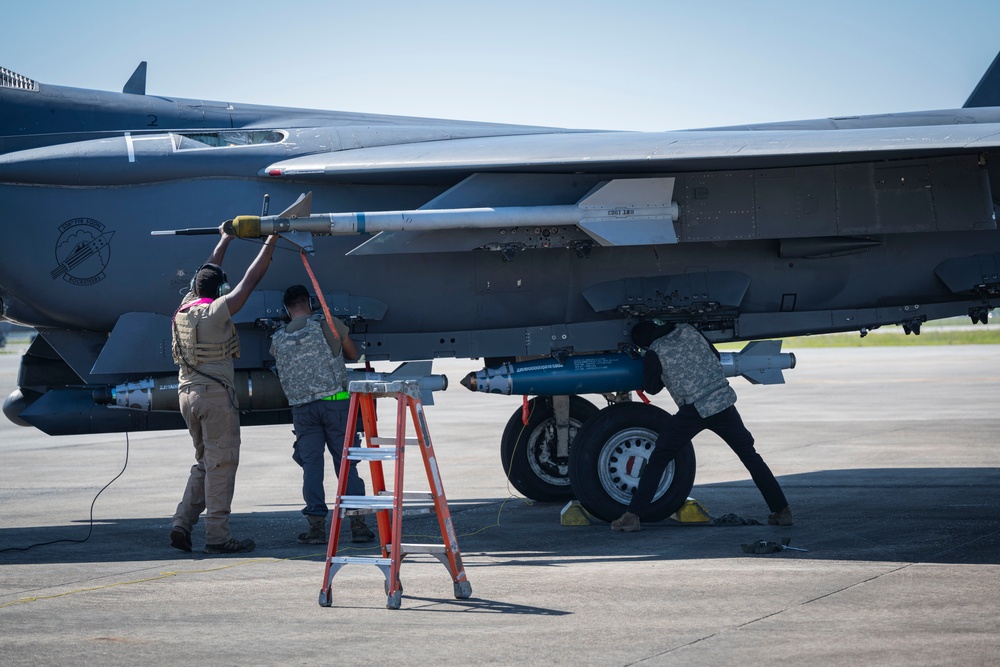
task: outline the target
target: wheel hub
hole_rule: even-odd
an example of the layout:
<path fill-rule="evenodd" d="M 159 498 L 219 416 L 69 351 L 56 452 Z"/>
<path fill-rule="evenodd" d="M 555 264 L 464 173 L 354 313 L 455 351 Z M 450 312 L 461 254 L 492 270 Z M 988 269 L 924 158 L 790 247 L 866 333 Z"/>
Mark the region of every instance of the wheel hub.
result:
<path fill-rule="evenodd" d="M 627 505 L 637 489 L 640 477 L 645 470 L 655 443 L 656 432 L 641 428 L 631 428 L 618 433 L 605 444 L 601 451 L 598 462 L 598 475 L 601 485 L 610 496 L 620 503 Z M 667 466 L 653 499 L 658 498 L 665 492 L 672 482 L 674 474 L 674 461 Z"/>
<path fill-rule="evenodd" d="M 569 485 L 568 458 L 556 456 L 558 442 L 554 420 L 548 420 L 533 432 L 527 443 L 528 449 L 528 462 L 531 469 L 538 478 L 555 485 Z M 569 426 L 569 439 L 571 443 L 576 434 L 580 424 L 572 419 Z"/>

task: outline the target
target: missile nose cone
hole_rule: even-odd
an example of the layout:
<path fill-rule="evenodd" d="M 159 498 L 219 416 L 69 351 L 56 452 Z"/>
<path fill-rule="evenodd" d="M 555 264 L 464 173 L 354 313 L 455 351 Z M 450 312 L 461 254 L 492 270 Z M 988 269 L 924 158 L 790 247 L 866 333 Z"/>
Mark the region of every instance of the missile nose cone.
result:
<path fill-rule="evenodd" d="M 471 391 L 477 391 L 477 381 L 475 372 L 470 372 L 459 382 L 465 387 Z"/>

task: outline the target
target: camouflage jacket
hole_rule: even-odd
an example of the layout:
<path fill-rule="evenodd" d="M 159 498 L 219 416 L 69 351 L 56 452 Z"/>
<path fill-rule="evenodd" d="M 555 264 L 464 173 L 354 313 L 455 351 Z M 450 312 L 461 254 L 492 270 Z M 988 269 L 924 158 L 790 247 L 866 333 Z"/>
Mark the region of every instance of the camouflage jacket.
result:
<path fill-rule="evenodd" d="M 718 413 L 733 405 L 736 401 L 735 391 L 730 387 L 720 362 L 708 342 L 695 328 L 688 324 L 678 324 L 672 333 L 655 340 L 650 347 L 659 357 L 663 370 L 663 383 L 678 406 L 693 405 L 700 416 L 707 417 Z"/>
<path fill-rule="evenodd" d="M 292 333 L 288 333 L 285 328 L 280 329 L 273 335 L 271 350 L 276 360 L 279 379 L 290 406 L 300 405 L 331 396 L 346 389 L 347 375 L 343 354 L 334 355 L 324 335 L 321 320 L 311 317 L 304 327 Z"/>

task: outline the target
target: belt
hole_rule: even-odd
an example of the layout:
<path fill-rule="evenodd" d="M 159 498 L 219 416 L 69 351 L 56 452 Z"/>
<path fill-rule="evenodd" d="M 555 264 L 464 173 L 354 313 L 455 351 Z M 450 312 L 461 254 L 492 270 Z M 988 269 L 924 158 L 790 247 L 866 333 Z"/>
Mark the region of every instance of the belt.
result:
<path fill-rule="evenodd" d="M 350 391 L 342 391 L 335 394 L 321 399 L 319 400 L 335 401 L 342 400 L 346 400 L 350 398 Z"/>

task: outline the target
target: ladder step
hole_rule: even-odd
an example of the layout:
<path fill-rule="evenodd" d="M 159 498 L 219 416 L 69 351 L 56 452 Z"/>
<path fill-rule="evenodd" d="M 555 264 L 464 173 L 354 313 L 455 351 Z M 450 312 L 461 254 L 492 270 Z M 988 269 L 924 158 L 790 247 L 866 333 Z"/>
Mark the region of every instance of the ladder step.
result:
<path fill-rule="evenodd" d="M 404 503 L 402 514 L 405 516 L 413 516 L 435 514 L 437 510 L 433 504 L 433 495 L 426 492 L 407 492 L 405 491 L 400 494 Z M 378 497 L 393 497 L 393 491 L 382 491 L 378 493 Z M 410 506 L 409 503 L 416 503 L 418 506 Z M 420 506 L 421 503 L 429 503 L 425 506 Z"/>
<path fill-rule="evenodd" d="M 359 509 L 380 510 L 393 508 L 393 498 L 390 496 L 345 496 L 340 496 L 340 506 L 341 510 Z"/>
<path fill-rule="evenodd" d="M 428 492 L 412 492 L 402 491 L 401 496 L 404 501 L 433 501 L 433 495 Z M 378 497 L 388 496 L 389 497 L 393 497 L 393 491 L 384 490 L 378 493 Z"/>
<path fill-rule="evenodd" d="M 328 559 L 331 564 L 368 564 L 380 566 L 390 566 L 392 562 L 391 558 L 367 557 L 355 557 L 333 556 Z"/>
<path fill-rule="evenodd" d="M 373 445 L 384 447 L 384 446 L 395 447 L 396 441 L 395 437 L 373 437 L 368 440 Z M 404 445 L 415 446 L 419 444 L 419 440 L 416 438 L 409 437 L 411 438 L 404 438 Z"/>
<path fill-rule="evenodd" d="M 391 461 L 397 459 L 395 448 L 373 447 L 350 447 L 348 450 L 348 460 L 361 461 Z"/>
<path fill-rule="evenodd" d="M 443 554 L 447 552 L 445 545 L 439 544 L 414 544 L 400 543 L 401 554 Z"/>
<path fill-rule="evenodd" d="M 385 382 L 357 380 L 351 381 L 348 385 L 348 390 L 352 393 L 365 393 L 372 394 L 376 397 L 395 397 L 399 394 L 404 394 L 412 398 L 420 399 L 420 385 L 418 381 L 414 380 L 401 380 Z"/>

